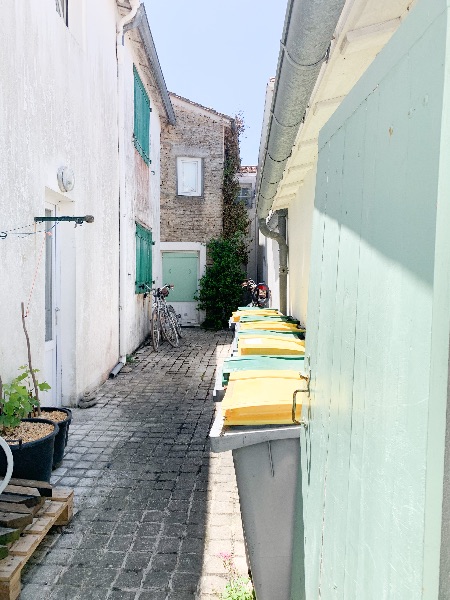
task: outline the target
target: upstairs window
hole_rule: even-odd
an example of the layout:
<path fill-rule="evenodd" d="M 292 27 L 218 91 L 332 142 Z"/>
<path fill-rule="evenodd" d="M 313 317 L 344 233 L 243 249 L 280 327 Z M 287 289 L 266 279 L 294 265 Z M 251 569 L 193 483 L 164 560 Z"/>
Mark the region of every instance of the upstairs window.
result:
<path fill-rule="evenodd" d="M 56 10 L 61 17 L 64 21 L 65 25 L 68 26 L 68 0 L 55 0 L 56 4 Z"/>
<path fill-rule="evenodd" d="M 253 200 L 253 193 L 251 184 L 242 184 L 239 189 L 239 193 L 236 199 L 237 202 L 243 203 L 246 208 L 252 208 Z"/>
<path fill-rule="evenodd" d="M 178 157 L 177 160 L 177 194 L 183 196 L 202 196 L 203 191 L 202 170 L 202 158 Z"/>
<path fill-rule="evenodd" d="M 150 157 L 150 112 L 151 114 L 150 100 L 141 80 L 135 66 L 133 66 L 134 78 L 134 143 L 135 147 L 147 165 L 151 164 Z"/>
<path fill-rule="evenodd" d="M 140 294 L 148 292 L 148 289 L 144 286 L 152 287 L 152 248 L 153 244 L 152 237 L 152 231 L 136 223 L 135 242 L 136 240 L 136 269 L 135 292 L 136 294 Z"/>

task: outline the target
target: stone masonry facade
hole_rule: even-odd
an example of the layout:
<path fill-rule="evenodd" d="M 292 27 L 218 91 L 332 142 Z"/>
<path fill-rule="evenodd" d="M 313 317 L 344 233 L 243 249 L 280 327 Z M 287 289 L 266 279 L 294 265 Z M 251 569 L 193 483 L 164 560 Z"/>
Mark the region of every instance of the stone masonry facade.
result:
<path fill-rule="evenodd" d="M 224 128 L 232 125 L 233 119 L 171 93 L 171 100 L 175 111 L 177 122 L 175 126 L 166 125 L 161 132 L 161 242 L 196 242 L 207 243 L 211 238 L 219 236 L 222 231 L 222 209 L 223 205 L 222 190 L 224 163 Z M 202 158 L 203 184 L 203 191 L 200 197 L 177 195 L 177 157 Z"/>

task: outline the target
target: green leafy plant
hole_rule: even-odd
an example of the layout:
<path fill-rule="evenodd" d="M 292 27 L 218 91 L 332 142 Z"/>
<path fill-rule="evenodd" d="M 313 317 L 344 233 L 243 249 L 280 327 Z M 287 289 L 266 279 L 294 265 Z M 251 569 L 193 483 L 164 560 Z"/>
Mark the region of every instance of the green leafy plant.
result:
<path fill-rule="evenodd" d="M 237 176 L 241 165 L 239 147 L 239 139 L 245 128 L 242 115 L 238 114 L 234 119 L 231 127 L 225 129 L 224 150 L 224 170 L 222 186 L 223 206 L 223 232 L 220 238 L 212 239 L 208 244 L 208 263 L 205 274 L 199 282 L 199 289 L 194 298 L 198 303 L 198 309 L 206 311 L 206 318 L 203 324 L 204 328 L 218 330 L 226 327 L 231 314 L 242 302 L 243 297 L 241 284 L 246 275 L 243 268 L 248 262 L 248 242 L 247 238 L 249 222 L 246 206 L 237 200 L 240 188 Z"/>
<path fill-rule="evenodd" d="M 34 368 L 32 373 L 27 366 L 22 366 L 18 369 L 22 372 L 8 384 L 3 385 L 0 377 L 0 426 L 3 430 L 16 427 L 20 424 L 21 419 L 29 417 L 31 414 L 35 415 L 40 412 L 39 402 L 34 392 L 33 374 L 35 379 L 35 373 L 40 371 Z M 36 385 L 40 391 L 46 391 L 50 389 L 50 385 L 46 382 L 38 382 L 36 379 Z"/>
<path fill-rule="evenodd" d="M 237 248 L 242 263 L 247 265 L 248 259 L 248 242 L 247 238 L 249 223 L 247 209 L 243 203 L 237 201 L 240 187 L 237 176 L 241 165 L 239 143 L 239 139 L 245 129 L 244 121 L 241 114 L 236 114 L 231 128 L 226 128 L 225 132 L 224 147 L 225 152 L 223 184 L 222 183 L 223 206 L 223 237 L 226 239 L 233 239 L 236 234 L 241 234 L 239 240 L 239 244 Z"/>
<path fill-rule="evenodd" d="M 256 598 L 251 580 L 247 577 L 239 574 L 234 563 L 233 555 L 228 553 L 220 553 L 219 556 L 222 559 L 224 567 L 227 572 L 228 580 L 225 589 L 219 596 L 221 600 L 256 600 Z"/>
<path fill-rule="evenodd" d="M 240 252 L 242 237 L 239 233 L 228 239 L 220 238 L 211 240 L 208 245 L 208 256 L 211 263 L 207 265 L 205 273 L 199 283 L 199 289 L 195 297 L 198 302 L 198 310 L 206 310 L 206 318 L 203 324 L 205 328 L 218 330 L 225 327 L 231 314 L 241 304 L 242 292 L 242 282 L 245 276 L 242 266 Z"/>

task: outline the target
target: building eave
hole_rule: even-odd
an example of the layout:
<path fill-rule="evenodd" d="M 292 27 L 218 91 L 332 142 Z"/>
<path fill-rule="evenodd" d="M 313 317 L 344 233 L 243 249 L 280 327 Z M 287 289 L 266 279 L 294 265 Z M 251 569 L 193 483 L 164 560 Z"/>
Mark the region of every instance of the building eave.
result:
<path fill-rule="evenodd" d="M 347 0 L 343 8 L 332 38 L 327 60 L 322 64 L 315 83 L 306 101 L 306 107 L 301 106 L 300 111 L 304 111 L 302 117 L 299 113 L 299 124 L 295 138 L 290 148 L 285 148 L 287 158 L 279 170 L 280 177 L 277 181 L 271 180 L 270 197 L 264 201 L 265 211 L 287 208 L 296 195 L 295 191 L 303 185 L 305 179 L 316 164 L 318 152 L 318 136 L 321 129 L 341 103 L 380 51 L 387 43 L 408 13 L 414 0 Z M 267 141 L 268 137 L 264 137 L 265 146 L 257 169 L 261 172 L 267 152 Z M 280 77 L 277 71 L 276 83 Z M 275 107 L 272 103 L 272 114 Z"/>
<path fill-rule="evenodd" d="M 137 29 L 141 38 L 147 59 L 153 74 L 169 124 L 176 125 L 176 118 L 174 109 L 172 105 L 160 64 L 147 16 L 144 4 L 141 4 L 134 19 L 124 27 L 124 33 L 133 29 Z"/>

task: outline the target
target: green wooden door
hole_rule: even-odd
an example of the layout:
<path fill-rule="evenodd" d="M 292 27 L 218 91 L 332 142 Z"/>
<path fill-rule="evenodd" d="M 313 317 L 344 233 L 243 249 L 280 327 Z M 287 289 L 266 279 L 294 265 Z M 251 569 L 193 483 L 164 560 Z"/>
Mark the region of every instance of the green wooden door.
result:
<path fill-rule="evenodd" d="M 198 284 L 199 257 L 197 252 L 163 252 L 162 259 L 163 283 L 169 283 L 174 285 L 174 289 L 170 294 L 170 302 L 194 302 L 194 296 L 197 290 Z"/>
<path fill-rule="evenodd" d="M 309 426 L 302 432 L 302 496 L 299 500 L 292 600 L 382 600 L 425 600 L 438 598 L 441 491 L 439 464 L 444 454 L 447 403 L 448 317 L 435 308 L 442 302 L 448 307 L 448 216 L 439 223 L 437 210 L 448 210 L 448 169 L 448 123 L 441 134 L 444 88 L 448 83 L 448 20 L 438 12 L 446 7 L 445 1 L 427 0 L 417 4 L 399 30 L 320 133 L 311 264 L 305 363 L 311 366 L 311 396 L 306 406 Z M 442 233 L 442 247 L 435 241 L 436 226 Z M 429 56 L 436 58 L 436 68 L 429 69 Z"/>

